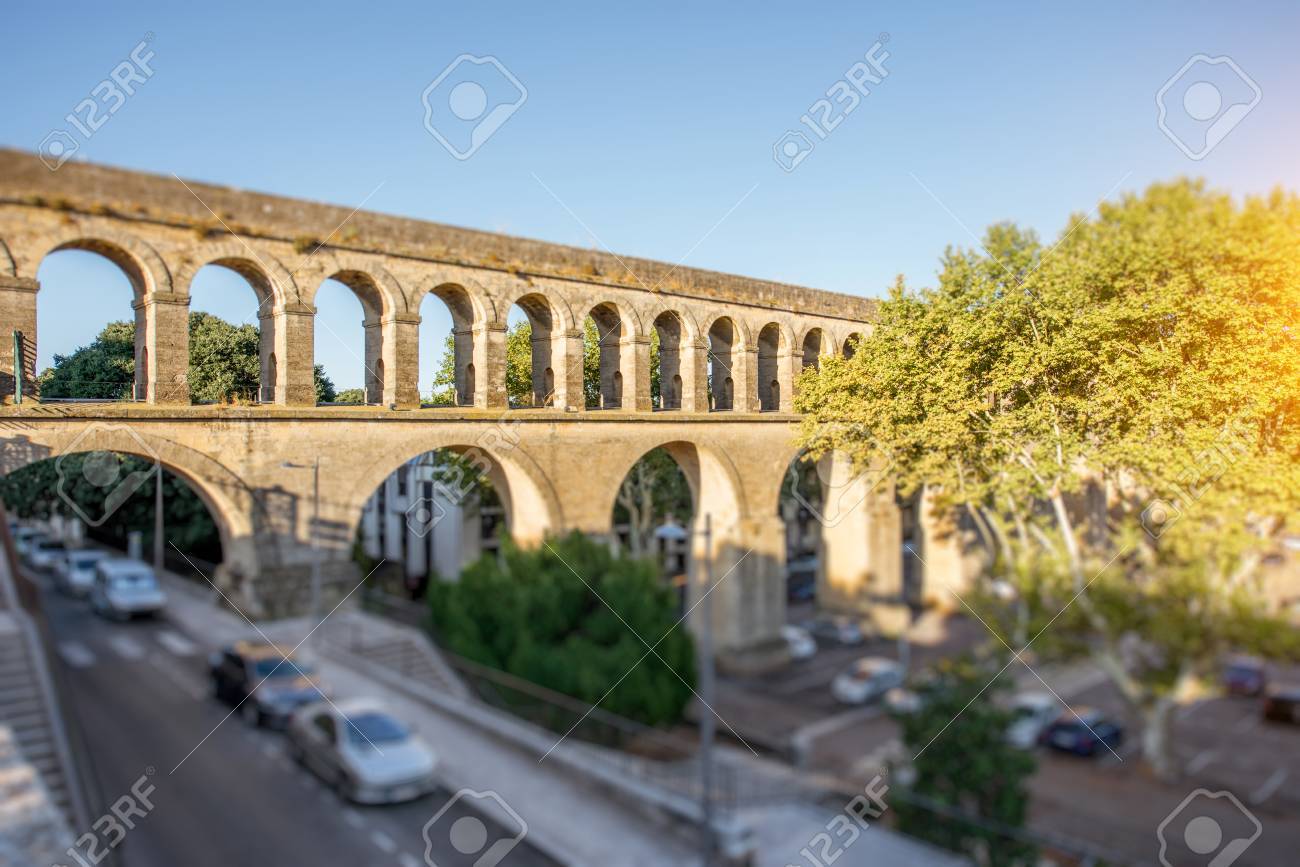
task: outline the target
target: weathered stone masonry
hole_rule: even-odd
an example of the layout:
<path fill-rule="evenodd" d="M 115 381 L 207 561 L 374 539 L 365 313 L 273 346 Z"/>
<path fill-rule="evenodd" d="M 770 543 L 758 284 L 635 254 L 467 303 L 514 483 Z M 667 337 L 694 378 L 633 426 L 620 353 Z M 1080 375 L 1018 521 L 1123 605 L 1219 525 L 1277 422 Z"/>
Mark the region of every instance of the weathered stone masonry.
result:
<path fill-rule="evenodd" d="M 246 605 L 268 614 L 301 608 L 313 534 L 323 550 L 327 575 L 342 586 L 357 578 L 348 553 L 362 505 L 382 479 L 408 458 L 446 446 L 480 456 L 505 502 L 511 533 L 524 544 L 567 529 L 609 534 L 616 489 L 632 464 L 650 449 L 664 446 L 678 459 L 693 486 L 698 512 L 714 516 L 716 575 L 727 575 L 714 593 L 720 649 L 738 653 L 772 645 L 784 617 L 784 546 L 776 505 L 787 466 L 795 456 L 792 402 L 799 371 L 822 355 L 852 350 L 851 336 L 868 332 L 875 304 L 870 300 L 388 216 L 77 163 L 50 173 L 34 155 L 0 150 L 0 397 L 13 393 L 13 330 L 24 333 L 26 377 L 35 375 L 37 270 L 44 256 L 58 249 L 85 249 L 107 256 L 125 271 L 135 291 L 137 402 L 65 405 L 29 401 L 0 408 L 0 472 L 70 451 L 110 449 L 153 457 L 185 477 L 206 501 L 221 529 L 225 560 L 216 580 Z M 189 286 L 195 273 L 209 263 L 236 270 L 253 286 L 262 337 L 261 405 L 190 407 L 187 383 Z M 896 626 L 899 592 L 898 520 L 890 484 L 850 503 L 855 514 L 827 536 L 827 598 Z M 312 374 L 314 293 L 331 276 L 352 288 L 363 306 L 369 408 L 315 408 Z M 459 408 L 420 409 L 417 378 L 419 302 L 432 292 L 452 311 Z M 505 389 L 506 316 L 518 303 L 533 327 L 533 408 L 508 410 Z M 583 320 L 590 314 L 601 332 L 601 412 L 585 410 L 582 385 Z M 311 474 L 281 468 L 318 457 L 322 460 L 321 521 L 310 521 Z M 650 334 L 661 344 L 662 406 L 650 405 Z M 716 359 L 713 409 L 706 394 L 710 354 Z M 926 539 L 936 552 L 956 540 L 934 533 Z"/>

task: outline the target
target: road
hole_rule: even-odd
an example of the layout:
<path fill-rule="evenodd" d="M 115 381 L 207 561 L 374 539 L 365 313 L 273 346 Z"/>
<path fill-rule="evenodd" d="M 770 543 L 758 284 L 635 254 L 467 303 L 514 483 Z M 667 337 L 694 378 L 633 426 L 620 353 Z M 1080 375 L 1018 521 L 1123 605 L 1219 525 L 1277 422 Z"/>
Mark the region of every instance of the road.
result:
<path fill-rule="evenodd" d="M 128 832 L 116 851 L 124 867 L 232 867 L 236 865 L 375 865 L 413 867 L 425 864 L 424 825 L 454 794 L 442 790 L 412 803 L 379 807 L 350 806 L 286 756 L 283 734 L 251 727 L 209 696 L 206 674 L 207 649 L 165 619 L 112 623 L 93 615 L 86 604 L 46 590 L 43 601 L 68 695 L 67 717 L 81 729 L 101 791 L 101 809 L 127 794 L 143 775 L 154 790 L 149 796 L 154 808 Z M 439 867 L 474 862 L 451 846 L 446 828 L 463 817 L 462 830 L 481 820 L 489 841 L 507 838 L 508 829 L 472 811 L 461 799 L 443 815 L 431 836 L 433 862 Z M 502 865 L 547 865 L 555 863 L 523 841 L 509 852 Z"/>

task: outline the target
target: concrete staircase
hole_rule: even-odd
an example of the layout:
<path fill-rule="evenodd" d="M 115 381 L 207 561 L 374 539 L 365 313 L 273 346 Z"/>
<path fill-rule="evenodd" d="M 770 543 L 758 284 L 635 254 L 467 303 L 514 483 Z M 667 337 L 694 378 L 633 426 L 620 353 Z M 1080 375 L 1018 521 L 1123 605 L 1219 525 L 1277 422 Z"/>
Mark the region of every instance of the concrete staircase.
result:
<path fill-rule="evenodd" d="M 471 697 L 470 690 L 442 657 L 440 652 L 422 630 L 390 621 L 375 615 L 359 611 L 340 611 L 322 624 L 318 632 L 323 642 L 401 677 L 405 681 L 416 683 L 453 698 L 467 700 Z"/>
<path fill-rule="evenodd" d="M 77 821 L 72 790 L 58 740 L 59 724 L 51 718 L 51 706 L 37 672 L 41 663 L 32 658 L 28 637 L 22 624 L 14 613 L 0 609 L 0 724 L 11 730 L 14 742 L 22 756 L 39 774 L 54 803 L 73 824 Z"/>

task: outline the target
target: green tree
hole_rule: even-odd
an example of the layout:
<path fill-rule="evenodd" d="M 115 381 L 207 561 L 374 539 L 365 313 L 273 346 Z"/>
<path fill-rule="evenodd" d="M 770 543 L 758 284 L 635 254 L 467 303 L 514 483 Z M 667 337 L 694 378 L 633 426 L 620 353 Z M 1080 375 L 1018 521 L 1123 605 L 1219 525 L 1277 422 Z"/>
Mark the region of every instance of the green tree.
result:
<path fill-rule="evenodd" d="M 261 369 L 259 354 L 260 337 L 258 328 L 250 324 L 235 326 L 210 313 L 192 312 L 189 318 L 189 382 L 191 399 L 196 402 L 254 401 L 258 399 Z"/>
<path fill-rule="evenodd" d="M 71 454 L 36 462 L 0 478 L 0 496 L 15 515 L 26 518 L 48 518 L 56 514 L 71 518 L 85 516 L 97 521 L 107 513 L 107 519 L 91 533 L 124 548 L 129 533 L 138 530 L 144 533 L 146 550 L 151 550 L 154 525 L 155 465 L 144 457 L 101 452 Z M 221 558 L 219 532 L 201 498 L 179 477 L 163 467 L 166 542 L 174 544 L 187 555 L 217 563 Z M 112 497 L 120 493 L 130 494 L 114 507 Z M 105 478 L 113 480 L 105 487 L 94 482 Z"/>
<path fill-rule="evenodd" d="M 363 389 L 359 388 L 350 388 L 337 393 L 333 402 L 341 404 L 365 404 L 365 393 Z"/>
<path fill-rule="evenodd" d="M 977 863 L 998 867 L 1036 864 L 1034 849 L 1008 835 L 1024 826 L 1029 804 L 1027 781 L 1037 766 L 1032 754 L 1008 744 L 1007 731 L 1013 717 L 996 702 L 997 694 L 1009 690 L 1009 680 L 996 679 L 998 667 L 962 658 L 941 662 L 930 679 L 917 687 L 918 707 L 914 712 L 897 714 L 908 755 L 913 756 L 910 785 L 892 802 L 900 831 L 976 859 Z"/>
<path fill-rule="evenodd" d="M 643 556 L 654 550 L 654 531 L 670 516 L 683 523 L 689 523 L 693 515 L 693 502 L 691 490 L 684 474 L 670 454 L 662 448 L 656 448 L 646 454 L 634 464 L 621 484 L 616 497 L 614 515 L 615 523 L 626 524 L 629 529 L 629 553 L 635 557 Z"/>
<path fill-rule="evenodd" d="M 322 364 L 314 364 L 313 370 L 316 398 L 317 403 L 331 403 L 336 400 L 337 394 L 333 382 L 326 374 Z"/>
<path fill-rule="evenodd" d="M 54 365 L 42 372 L 38 378 L 39 393 L 42 398 L 87 398 L 113 400 L 125 400 L 131 397 L 135 374 L 134 323 L 118 321 L 108 323 L 90 344 L 75 350 L 69 355 L 54 355 Z"/>
<path fill-rule="evenodd" d="M 440 640 L 455 653 L 649 725 L 669 724 L 680 720 L 695 681 L 693 641 L 685 627 L 677 624 L 677 603 L 671 590 L 662 586 L 654 566 L 646 561 L 614 557 L 606 546 L 576 533 L 534 549 L 520 549 L 506 542 L 500 555 L 486 555 L 466 569 L 457 583 L 435 583 L 430 586 L 430 604 Z M 660 638 L 654 654 L 643 657 Z"/>
<path fill-rule="evenodd" d="M 1169 736 L 1174 711 L 1211 684 L 1223 654 L 1231 650 L 1295 658 L 1298 635 L 1259 592 L 1260 566 L 1300 507 L 1300 432 L 1295 425 L 1300 379 L 1295 323 L 1300 320 L 1300 258 L 1296 252 L 1300 201 L 1280 193 L 1241 204 L 1186 181 L 1153 186 L 1144 194 L 1101 206 L 1095 219 L 1076 217 L 1055 246 L 1045 251 L 1033 236 L 1008 225 L 989 229 L 981 252 L 947 251 L 937 288 L 917 292 L 897 284 L 852 360 L 830 359 L 801 377 L 797 408 L 805 414 L 802 441 L 816 453 L 842 448 L 861 465 L 887 460 L 905 495 L 928 485 L 940 511 L 961 517 L 979 532 L 993 562 L 988 576 L 1014 592 L 1014 604 L 968 599 L 1002 621 L 1005 642 L 1056 653 L 1087 653 L 1106 672 L 1143 723 L 1143 755 L 1163 777 L 1177 773 Z M 1160 523 L 1162 507 L 1181 518 Z"/>

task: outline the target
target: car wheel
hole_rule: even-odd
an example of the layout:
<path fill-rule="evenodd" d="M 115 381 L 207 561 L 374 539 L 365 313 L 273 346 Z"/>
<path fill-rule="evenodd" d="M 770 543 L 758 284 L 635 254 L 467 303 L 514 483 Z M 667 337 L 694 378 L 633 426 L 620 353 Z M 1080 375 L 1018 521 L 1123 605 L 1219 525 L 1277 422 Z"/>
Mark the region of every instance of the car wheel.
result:
<path fill-rule="evenodd" d="M 346 802 L 353 802 L 354 787 L 346 772 L 340 770 L 335 777 L 333 787 L 340 798 Z"/>
<path fill-rule="evenodd" d="M 254 701 L 250 698 L 245 700 L 241 707 L 241 714 L 244 720 L 253 727 L 260 727 L 263 721 L 261 712 Z"/>
<path fill-rule="evenodd" d="M 293 761 L 301 765 L 305 763 L 305 753 L 301 745 L 291 736 L 288 740 L 288 745 L 287 750 L 290 757 Z"/>

